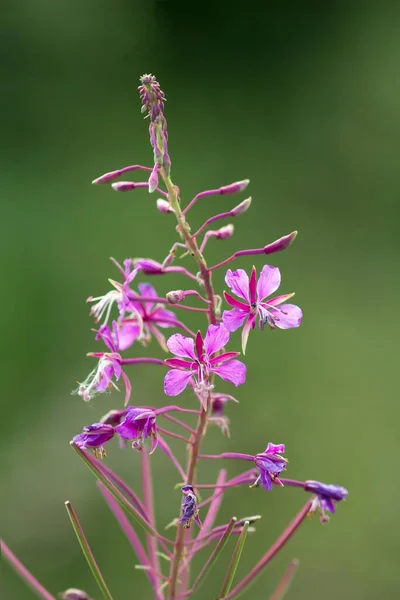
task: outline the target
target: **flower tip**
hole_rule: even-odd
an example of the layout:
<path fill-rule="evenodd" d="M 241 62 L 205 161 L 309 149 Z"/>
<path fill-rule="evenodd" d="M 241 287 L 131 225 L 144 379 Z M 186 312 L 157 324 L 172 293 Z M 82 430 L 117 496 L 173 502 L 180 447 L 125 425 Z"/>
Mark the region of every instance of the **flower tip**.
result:
<path fill-rule="evenodd" d="M 252 201 L 252 197 L 250 197 L 241 202 L 240 204 L 233 208 L 231 212 L 232 216 L 237 216 L 247 211 L 250 206 Z"/>

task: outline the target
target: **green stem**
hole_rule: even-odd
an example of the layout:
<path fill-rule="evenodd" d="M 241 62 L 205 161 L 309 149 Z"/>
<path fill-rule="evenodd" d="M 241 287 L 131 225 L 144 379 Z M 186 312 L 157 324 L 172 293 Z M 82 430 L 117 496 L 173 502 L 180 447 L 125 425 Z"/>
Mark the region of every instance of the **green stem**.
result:
<path fill-rule="evenodd" d="M 66 509 L 70 518 L 72 525 L 78 540 L 84 555 L 91 570 L 95 580 L 105 599 L 106 600 L 113 600 L 111 595 L 103 578 L 87 540 L 85 536 L 77 515 L 71 503 L 68 501 L 65 503 Z"/>

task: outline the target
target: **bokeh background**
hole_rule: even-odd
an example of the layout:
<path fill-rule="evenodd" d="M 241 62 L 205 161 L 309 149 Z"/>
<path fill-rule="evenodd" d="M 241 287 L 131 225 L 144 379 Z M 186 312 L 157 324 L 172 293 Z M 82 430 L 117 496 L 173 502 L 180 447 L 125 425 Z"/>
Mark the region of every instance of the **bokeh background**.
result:
<path fill-rule="evenodd" d="M 100 599 L 73 533 L 62 502 L 72 500 L 115 598 L 150 599 L 147 579 L 135 569 L 132 551 L 97 491 L 93 478 L 67 445 L 73 435 L 111 408 L 122 406 L 122 395 L 101 396 L 88 405 L 69 393 L 93 366 L 84 353 L 96 349 L 85 299 L 108 291 L 107 278 L 117 274 L 108 257 L 149 256 L 161 260 L 175 240 L 173 219 L 155 211 L 155 198 L 144 191 L 117 195 L 107 186 L 90 186 L 91 179 L 105 172 L 134 162 L 151 164 L 151 153 L 137 95 L 138 77 L 144 72 L 155 72 L 168 96 L 167 112 L 174 179 L 186 201 L 198 191 L 250 177 L 253 208 L 236 222 L 234 239 L 209 243 L 208 258 L 212 264 L 240 248 L 260 246 L 297 228 L 300 234 L 291 249 L 270 258 L 283 271 L 283 292 L 294 291 L 305 316 L 300 330 L 254 333 L 248 346 L 248 384 L 236 392 L 241 404 L 229 407 L 232 437 L 228 442 L 214 429 L 206 442 L 209 451 L 238 450 L 257 454 L 269 440 L 286 443 L 290 477 L 318 479 L 347 486 L 351 494 L 326 527 L 315 518 L 307 523 L 252 588 L 252 599 L 267 599 L 289 561 L 295 556 L 302 562 L 289 598 L 369 600 L 398 597 L 400 591 L 398 522 L 399 412 L 398 383 L 399 206 L 400 86 L 399 73 L 400 43 L 396 3 L 336 2 L 265 3 L 261 10 L 252 4 L 135 1 L 20 0 L 4 6 L 2 22 L 2 210 L 2 394 L 1 445 L 2 532 L 9 545 L 53 594 L 73 585 Z M 246 489 L 228 494 L 219 522 L 234 514 L 264 514 L 257 533 L 250 538 L 239 572 L 244 575 L 304 503 L 303 493 L 290 488 L 269 493 Z M 180 499 L 175 473 L 160 451 L 152 459 L 156 482 L 158 522 L 161 528 L 177 515 Z M 162 405 L 162 372 L 146 368 L 133 371 L 135 403 Z M 139 483 L 138 455 L 111 447 L 108 460 L 133 486 Z M 242 200 L 246 196 L 209 198 L 193 211 L 193 226 Z M 33 595 L 8 567 L 4 567 L 7 598 L 29 600 Z M 223 559 L 197 597 L 215 598 L 226 564 Z M 153 280 L 161 293 L 183 286 L 182 278 Z M 216 465 L 206 464 L 199 477 L 204 483 L 215 477 Z M 229 474 L 238 473 L 241 465 L 230 462 Z M 248 269 L 252 262 L 243 258 L 237 265 Z M 223 272 L 214 279 L 222 290 Z M 228 383 L 219 388 L 233 392 Z"/>

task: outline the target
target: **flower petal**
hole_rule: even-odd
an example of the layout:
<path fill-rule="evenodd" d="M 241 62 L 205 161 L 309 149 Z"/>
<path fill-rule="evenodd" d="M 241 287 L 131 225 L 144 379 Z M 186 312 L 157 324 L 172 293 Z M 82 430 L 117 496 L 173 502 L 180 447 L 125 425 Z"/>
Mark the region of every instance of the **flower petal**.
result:
<path fill-rule="evenodd" d="M 303 315 L 301 310 L 298 306 L 290 304 L 282 304 L 279 309 L 269 309 L 274 318 L 274 322 L 275 326 L 281 329 L 285 329 L 294 328 L 298 327 L 301 323 Z"/>
<path fill-rule="evenodd" d="M 157 326 L 164 328 L 177 327 L 178 325 L 178 321 L 176 315 L 171 311 L 164 309 L 160 308 L 153 311 L 150 315 L 150 319 L 157 324 Z M 162 322 L 165 320 L 167 322 Z"/>
<path fill-rule="evenodd" d="M 222 317 L 223 323 L 227 329 L 231 332 L 235 331 L 242 325 L 244 321 L 248 316 L 249 313 L 243 311 L 243 310 L 236 308 L 232 309 L 234 310 L 224 311 Z"/>
<path fill-rule="evenodd" d="M 138 289 L 140 293 L 141 296 L 146 297 L 154 298 L 158 297 L 157 293 L 155 289 L 151 284 L 145 282 L 143 283 L 139 283 L 138 285 Z M 150 311 L 154 304 L 155 303 L 150 301 L 145 303 L 144 306 L 146 310 L 146 311 Z"/>
<path fill-rule="evenodd" d="M 250 304 L 244 303 L 236 299 L 224 290 L 223 294 L 225 298 L 225 299 L 230 306 L 241 309 L 249 313 L 251 309 L 249 305 Z"/>
<path fill-rule="evenodd" d="M 189 371 L 184 371 L 177 369 L 173 369 L 167 373 L 164 380 L 164 391 L 166 395 L 173 396 L 179 395 L 186 387 L 193 374 Z"/>
<path fill-rule="evenodd" d="M 232 272 L 229 268 L 225 277 L 225 281 L 228 286 L 235 295 L 243 299 L 250 304 L 249 291 L 249 278 L 247 274 L 242 268 Z"/>
<path fill-rule="evenodd" d="M 228 330 L 223 323 L 218 325 L 209 325 L 206 335 L 204 339 L 204 347 L 205 353 L 209 356 L 222 349 L 229 341 L 230 334 Z"/>
<path fill-rule="evenodd" d="M 173 334 L 167 341 L 167 346 L 170 352 L 181 358 L 189 358 L 193 360 L 196 360 L 194 349 L 194 339 L 186 337 L 180 334 Z"/>
<path fill-rule="evenodd" d="M 268 265 L 265 265 L 262 270 L 257 284 L 257 289 L 258 301 L 260 302 L 276 291 L 279 287 L 281 282 L 281 277 L 279 268 Z"/>
<path fill-rule="evenodd" d="M 123 324 L 123 322 L 117 327 L 118 343 L 118 350 L 124 351 L 131 346 L 139 336 L 141 332 L 141 328 L 140 325 L 128 323 L 129 324 Z"/>
<path fill-rule="evenodd" d="M 244 383 L 246 378 L 246 366 L 240 361 L 234 360 L 229 361 L 229 362 L 217 367 L 212 368 L 212 372 L 213 371 L 223 379 L 232 382 L 236 387 Z"/>
<path fill-rule="evenodd" d="M 226 352 L 222 354 L 214 357 L 215 358 L 210 359 L 210 365 L 218 365 L 226 362 L 240 355 L 240 353 L 238 352 Z"/>
<path fill-rule="evenodd" d="M 244 356 L 246 352 L 247 343 L 249 335 L 251 329 L 254 329 L 256 321 L 256 315 L 252 314 L 250 314 L 248 319 L 245 324 L 243 328 L 241 337 L 242 345 L 242 350 Z"/>
<path fill-rule="evenodd" d="M 260 480 L 263 486 L 267 491 L 271 491 L 273 487 L 272 480 L 268 472 L 264 470 L 260 472 Z"/>

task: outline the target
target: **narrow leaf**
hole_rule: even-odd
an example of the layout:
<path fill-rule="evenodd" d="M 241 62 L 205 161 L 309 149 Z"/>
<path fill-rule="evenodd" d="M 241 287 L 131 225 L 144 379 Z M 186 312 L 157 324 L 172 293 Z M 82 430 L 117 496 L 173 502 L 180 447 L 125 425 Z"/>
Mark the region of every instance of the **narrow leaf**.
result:
<path fill-rule="evenodd" d="M 103 578 L 87 540 L 85 536 L 77 515 L 71 503 L 68 500 L 65 505 L 73 527 L 81 548 L 91 570 L 95 580 L 105 599 L 106 600 L 112 600 L 112 597 Z"/>
<path fill-rule="evenodd" d="M 232 585 L 241 556 L 246 539 L 250 521 L 246 520 L 244 524 L 238 540 L 235 547 L 221 591 L 220 596 L 221 599 L 225 598 L 228 593 L 230 592 Z"/>
<path fill-rule="evenodd" d="M 232 533 L 234 527 L 237 520 L 237 517 L 232 517 L 219 541 L 208 559 L 200 572 L 193 585 L 192 592 L 196 589 L 203 583 L 206 576 L 219 557 Z"/>
<path fill-rule="evenodd" d="M 119 503 L 135 520 L 146 532 L 156 536 L 158 536 L 157 532 L 149 524 L 142 515 L 127 499 L 112 483 L 101 471 L 98 467 L 95 462 L 91 460 L 90 456 L 82 450 L 75 444 L 71 441 L 71 446 L 94 474 L 104 485 Z"/>

